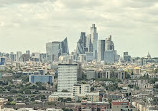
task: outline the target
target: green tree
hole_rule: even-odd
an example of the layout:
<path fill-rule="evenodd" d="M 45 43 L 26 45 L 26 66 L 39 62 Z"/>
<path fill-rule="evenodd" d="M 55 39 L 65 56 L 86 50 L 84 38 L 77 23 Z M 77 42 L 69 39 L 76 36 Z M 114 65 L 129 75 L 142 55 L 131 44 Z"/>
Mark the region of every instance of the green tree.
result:
<path fill-rule="evenodd" d="M 65 100 L 63 98 L 59 97 L 58 100 L 59 101 L 63 102 Z"/>
<path fill-rule="evenodd" d="M 17 90 L 13 90 L 15 89 L 11 90 L 10 89 L 10 93 L 17 93 Z"/>
<path fill-rule="evenodd" d="M 63 88 L 62 92 L 70 92 L 68 90 L 64 89 Z"/>
<path fill-rule="evenodd" d="M 153 71 L 156 73 L 158 73 L 158 68 L 157 68 Z"/>
<path fill-rule="evenodd" d="M 28 88 L 26 91 L 25 89 L 25 94 L 31 94 L 31 92 Z"/>
<path fill-rule="evenodd" d="M 92 93 L 94 91 L 94 87 L 92 87 L 90 89 Z"/>
<path fill-rule="evenodd" d="M 15 101 L 11 101 L 10 104 L 11 105 L 16 105 L 16 102 Z"/>
<path fill-rule="evenodd" d="M 22 78 L 22 81 L 25 83 L 29 82 L 29 78 L 30 77 L 26 76 Z"/>
<path fill-rule="evenodd" d="M 13 101 L 13 98 L 11 97 L 7 97 L 7 98 L 9 102 Z"/>
<path fill-rule="evenodd" d="M 22 101 L 24 99 L 21 97 L 17 97 L 17 101 Z"/>
<path fill-rule="evenodd" d="M 68 101 L 72 101 L 72 99 L 70 98 L 65 99 Z"/>
<path fill-rule="evenodd" d="M 34 102 L 35 100 L 35 98 L 31 98 L 31 101 Z"/>

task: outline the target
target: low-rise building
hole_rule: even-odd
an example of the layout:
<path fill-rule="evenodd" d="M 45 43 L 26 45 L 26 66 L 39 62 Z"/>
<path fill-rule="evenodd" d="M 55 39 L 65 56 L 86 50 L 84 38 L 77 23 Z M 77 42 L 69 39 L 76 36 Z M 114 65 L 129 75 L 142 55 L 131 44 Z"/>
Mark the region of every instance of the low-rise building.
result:
<path fill-rule="evenodd" d="M 136 108 L 132 107 L 131 106 L 128 100 L 115 100 L 117 101 L 112 101 L 112 111 L 136 111 Z"/>
<path fill-rule="evenodd" d="M 50 75 L 29 75 L 29 82 L 32 83 L 40 82 L 43 83 L 53 83 L 54 79 L 54 76 Z"/>

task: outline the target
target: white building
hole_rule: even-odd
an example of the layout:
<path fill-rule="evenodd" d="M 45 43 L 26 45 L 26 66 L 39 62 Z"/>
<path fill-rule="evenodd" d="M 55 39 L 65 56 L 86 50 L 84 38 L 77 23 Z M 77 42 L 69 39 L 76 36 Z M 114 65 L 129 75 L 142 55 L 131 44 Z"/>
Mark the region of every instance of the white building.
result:
<path fill-rule="evenodd" d="M 53 92 L 48 98 L 48 100 L 49 102 L 58 101 L 59 98 L 69 98 L 73 99 L 74 97 L 72 92 Z"/>
<path fill-rule="evenodd" d="M 58 84 L 57 91 L 60 92 L 64 90 L 68 90 L 69 92 L 73 92 L 73 88 L 74 84 L 77 84 L 77 77 L 78 65 L 76 64 L 58 64 Z"/>
<path fill-rule="evenodd" d="M 87 92 L 88 94 L 90 91 L 90 84 L 77 84 L 73 86 L 73 95 L 76 96 L 85 96 Z"/>

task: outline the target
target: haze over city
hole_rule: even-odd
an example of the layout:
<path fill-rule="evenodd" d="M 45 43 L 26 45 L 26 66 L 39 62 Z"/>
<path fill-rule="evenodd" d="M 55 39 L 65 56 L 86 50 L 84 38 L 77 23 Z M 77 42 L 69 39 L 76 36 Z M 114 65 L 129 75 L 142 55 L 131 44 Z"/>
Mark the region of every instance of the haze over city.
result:
<path fill-rule="evenodd" d="M 0 111 L 158 111 L 158 42 L 158 0 L 0 0 Z"/>
<path fill-rule="evenodd" d="M 156 48 L 158 47 L 157 41 L 158 41 L 157 34 L 158 36 L 158 23 L 157 19 L 158 15 L 158 1 L 156 0 L 119 0 L 98 0 L 100 1 L 92 0 L 31 0 L 0 0 L 0 42 L 1 46 L 0 48 L 1 52 L 12 52 L 21 51 L 25 52 L 27 49 L 33 52 L 45 52 L 46 48 L 45 46 L 47 42 L 62 40 L 66 37 L 68 37 L 68 42 L 70 51 L 76 50 L 76 44 L 80 36 L 80 32 L 86 32 L 86 34 L 90 33 L 89 28 L 91 24 L 95 24 L 98 29 L 98 39 L 104 39 L 110 35 L 112 35 L 113 40 L 115 43 L 115 47 L 120 55 L 122 55 L 123 51 L 128 51 L 131 56 L 146 56 L 149 51 L 152 57 L 157 56 Z"/>

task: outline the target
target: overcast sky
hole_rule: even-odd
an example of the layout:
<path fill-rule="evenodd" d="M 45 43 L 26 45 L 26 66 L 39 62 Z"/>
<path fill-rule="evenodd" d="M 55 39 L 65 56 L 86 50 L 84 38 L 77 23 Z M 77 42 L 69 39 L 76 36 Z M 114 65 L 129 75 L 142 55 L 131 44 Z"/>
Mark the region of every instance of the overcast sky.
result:
<path fill-rule="evenodd" d="M 152 57 L 154 56 L 158 56 L 158 0 L 0 0 L 0 52 L 12 52 L 20 51 L 31 50 L 31 52 L 45 52 L 46 47 L 45 46 L 46 43 L 52 41 L 60 41 L 67 37 L 68 37 L 69 48 L 72 52 L 76 47 L 76 43 L 80 36 L 80 32 L 86 32 L 86 34 L 90 34 L 90 28 L 92 24 L 96 24 L 98 31 L 99 35 L 99 39 L 104 39 L 110 35 L 111 35 L 115 45 L 115 49 L 118 50 L 118 54 L 122 55 L 123 51 L 128 51 L 130 55 L 135 56 L 146 56 L 149 50 Z"/>

